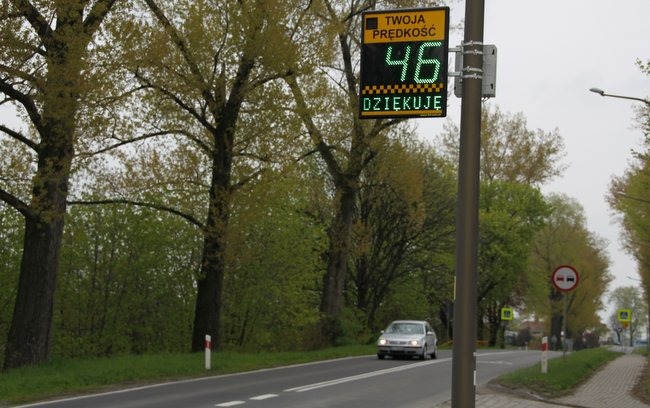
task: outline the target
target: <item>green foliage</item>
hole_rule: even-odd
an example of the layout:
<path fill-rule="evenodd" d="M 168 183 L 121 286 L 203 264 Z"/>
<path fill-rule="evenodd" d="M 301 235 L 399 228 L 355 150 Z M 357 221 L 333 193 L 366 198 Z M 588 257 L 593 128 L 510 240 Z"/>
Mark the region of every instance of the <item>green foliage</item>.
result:
<path fill-rule="evenodd" d="M 546 198 L 553 211 L 545 218 L 546 223 L 536 236 L 531 248 L 530 263 L 526 271 L 526 284 L 529 290 L 525 310 L 529 313 L 533 313 L 546 321 L 551 334 L 560 337 L 563 312 L 562 294 L 553 287 L 550 276 L 559 265 L 571 265 L 579 272 L 580 282 L 576 289 L 567 294 L 568 308 L 567 329 L 571 337 L 581 337 L 583 332 L 588 329 L 599 328 L 601 324 L 598 312 L 604 307 L 602 297 L 612 276 L 608 273 L 609 261 L 605 248 L 605 242 L 587 229 L 584 211 L 576 200 L 562 195 L 552 195 Z"/>
<path fill-rule="evenodd" d="M 403 277 L 398 281 L 394 283 L 394 288 L 386 298 L 385 303 L 378 311 L 377 324 L 378 329 L 384 329 L 391 321 L 403 319 L 426 320 L 434 323 L 436 319 L 433 319 L 435 311 L 431 311 L 427 296 L 427 289 L 417 277 L 412 275 L 408 275 Z"/>
<path fill-rule="evenodd" d="M 521 271 L 526 269 L 532 238 L 542 226 L 549 209 L 539 190 L 524 184 L 496 181 L 489 184 L 482 184 L 479 217 L 480 219 L 479 280 L 479 300 L 505 301 L 512 297 L 514 290 L 520 279 Z"/>
<path fill-rule="evenodd" d="M 198 269 L 200 240 L 196 230 L 173 216 L 121 205 L 106 206 L 76 206 L 72 209 L 64 241 L 56 304 L 54 334 L 55 354 L 61 356 L 101 356 L 119 353 L 136 353 L 169 351 L 178 352 L 187 350 L 194 302 L 194 277 Z"/>
<path fill-rule="evenodd" d="M 321 255 L 325 248 L 325 228 L 307 215 L 306 208 L 307 202 L 299 182 L 290 173 L 272 175 L 268 173 L 260 183 L 239 192 L 235 198 L 236 206 L 233 212 L 229 242 L 228 268 L 225 280 L 224 323 L 224 340 L 226 344 L 249 350 L 274 350 L 301 349 L 306 341 L 307 329 L 318 321 L 318 296 L 315 290 L 323 269 Z"/>
<path fill-rule="evenodd" d="M 0 242 L 3 242 L 0 246 L 0 362 L 4 357 L 4 347 L 10 325 L 13 310 L 20 267 L 21 249 L 21 244 L 23 240 L 23 221 L 16 211 L 0 203 Z"/>

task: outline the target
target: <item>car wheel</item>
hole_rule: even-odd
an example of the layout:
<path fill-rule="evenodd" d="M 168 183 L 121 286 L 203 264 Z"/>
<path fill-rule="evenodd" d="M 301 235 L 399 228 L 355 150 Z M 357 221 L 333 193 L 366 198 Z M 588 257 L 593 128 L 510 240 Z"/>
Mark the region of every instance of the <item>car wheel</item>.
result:
<path fill-rule="evenodd" d="M 436 359 L 437 357 L 437 349 L 433 349 L 435 350 L 431 353 L 431 356 L 430 354 L 431 359 Z"/>
<path fill-rule="evenodd" d="M 426 354 L 426 352 L 427 346 L 425 345 L 422 350 L 422 353 L 418 356 L 419 360 L 425 360 Z"/>
<path fill-rule="evenodd" d="M 377 354 L 377 356 L 379 360 L 383 360 L 385 357 L 385 355 L 383 354 Z"/>

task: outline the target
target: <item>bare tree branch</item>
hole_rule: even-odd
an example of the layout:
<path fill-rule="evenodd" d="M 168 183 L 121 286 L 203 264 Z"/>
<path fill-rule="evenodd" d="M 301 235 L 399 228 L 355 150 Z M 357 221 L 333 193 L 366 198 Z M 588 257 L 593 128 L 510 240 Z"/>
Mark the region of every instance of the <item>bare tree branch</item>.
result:
<path fill-rule="evenodd" d="M 92 35 L 97 29 L 105 17 L 113 6 L 116 0 L 99 0 L 93 7 L 88 14 L 84 23 L 84 31 L 86 35 Z"/>
<path fill-rule="evenodd" d="M 191 215 L 185 213 L 177 209 L 159 204 L 136 201 L 124 199 L 108 199 L 104 200 L 96 200 L 86 201 L 74 200 L 66 202 L 69 205 L 96 205 L 119 204 L 124 204 L 138 206 L 166 212 L 176 215 L 188 221 L 203 231 L 206 229 L 205 225 Z"/>
<path fill-rule="evenodd" d="M 10 193 L 0 188 L 0 199 L 15 209 L 19 212 L 25 217 L 34 220 L 38 220 L 39 217 L 37 215 L 29 206 L 29 205 Z"/>
<path fill-rule="evenodd" d="M 51 37 L 51 28 L 47 21 L 28 0 L 15 0 L 15 4 L 24 18 L 25 18 L 36 32 L 40 39 L 44 42 Z"/>
<path fill-rule="evenodd" d="M 0 79 L 0 91 L 21 104 L 25 109 L 36 129 L 42 134 L 44 130 L 42 126 L 42 119 L 39 111 L 32 97 L 17 90 L 3 79 Z"/>
<path fill-rule="evenodd" d="M 186 103 L 181 98 L 165 88 L 161 86 L 151 83 L 148 79 L 144 77 L 137 71 L 135 73 L 137 79 L 144 83 L 148 87 L 156 90 L 166 96 L 180 107 L 180 108 L 188 113 L 199 121 L 199 123 L 211 132 L 214 133 L 215 129 L 208 121 L 202 113 L 196 111 L 193 107 Z"/>
<path fill-rule="evenodd" d="M 208 103 L 209 109 L 213 114 L 219 110 L 217 104 L 217 102 L 211 93 L 208 85 L 200 70 L 198 65 L 190 55 L 187 45 L 181 35 L 178 31 L 159 7 L 154 0 L 145 0 L 145 2 L 149 7 L 170 37 L 173 42 L 187 64 L 190 71 L 194 78 L 200 86 L 201 93 L 206 102 Z"/>
<path fill-rule="evenodd" d="M 19 133 L 3 125 L 0 125 L 0 131 L 5 133 L 11 137 L 17 140 L 26 145 L 38 153 L 39 149 L 37 143 L 31 140 Z"/>
<path fill-rule="evenodd" d="M 186 132 L 182 130 L 170 130 L 166 131 L 162 131 L 144 134 L 140 136 L 131 139 L 125 140 L 121 140 L 120 142 L 92 152 L 85 152 L 77 154 L 80 157 L 88 157 L 104 153 L 135 142 L 144 140 L 155 137 L 168 135 L 181 134 L 189 138 L 195 142 L 201 145 L 201 148 L 209 149 L 209 146 L 207 146 L 201 141 Z"/>
<path fill-rule="evenodd" d="M 303 94 L 294 76 L 287 76 L 285 80 L 289 86 L 294 96 L 297 106 L 298 113 L 306 127 L 314 145 L 325 162 L 332 177 L 337 185 L 342 182 L 343 175 L 342 170 L 331 151 L 329 146 L 325 142 L 323 137 L 320 131 L 314 122 L 312 117 L 309 113 Z"/>

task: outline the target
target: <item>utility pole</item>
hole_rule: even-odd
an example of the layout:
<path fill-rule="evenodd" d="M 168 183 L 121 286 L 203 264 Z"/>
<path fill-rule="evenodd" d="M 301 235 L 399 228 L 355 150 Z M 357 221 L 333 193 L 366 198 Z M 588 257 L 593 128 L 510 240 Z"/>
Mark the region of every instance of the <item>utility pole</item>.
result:
<path fill-rule="evenodd" d="M 481 114 L 484 16 L 484 0 L 466 0 L 465 33 L 462 46 L 463 64 L 461 74 L 463 79 L 458 184 L 458 201 L 456 227 L 456 287 L 457 291 L 454 306 L 454 334 L 452 376 L 452 408 L 475 408 L 476 380 L 477 301 L 478 228 Z"/>

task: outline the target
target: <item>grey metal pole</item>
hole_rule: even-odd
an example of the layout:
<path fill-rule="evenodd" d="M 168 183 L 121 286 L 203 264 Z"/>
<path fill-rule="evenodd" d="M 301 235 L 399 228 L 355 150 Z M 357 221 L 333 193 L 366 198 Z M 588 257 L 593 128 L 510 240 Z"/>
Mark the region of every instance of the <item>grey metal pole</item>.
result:
<path fill-rule="evenodd" d="M 567 323 L 566 325 L 567 319 L 567 293 L 564 292 L 562 293 L 563 297 L 563 312 L 562 335 L 562 339 L 563 357 L 563 361 L 566 361 L 567 335 Z"/>
<path fill-rule="evenodd" d="M 465 33 L 462 51 L 464 66 L 462 70 L 463 86 L 461 113 L 460 144 L 458 179 L 458 196 L 456 230 L 456 297 L 454 305 L 454 318 L 452 380 L 452 408 L 475 408 L 476 374 L 477 305 L 478 216 L 479 198 L 481 107 L 482 89 L 482 60 L 484 17 L 484 0 L 467 0 L 465 16 Z"/>

